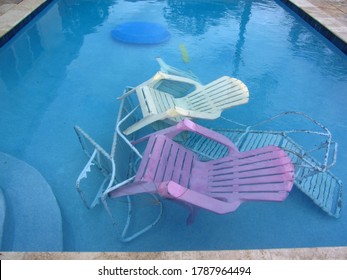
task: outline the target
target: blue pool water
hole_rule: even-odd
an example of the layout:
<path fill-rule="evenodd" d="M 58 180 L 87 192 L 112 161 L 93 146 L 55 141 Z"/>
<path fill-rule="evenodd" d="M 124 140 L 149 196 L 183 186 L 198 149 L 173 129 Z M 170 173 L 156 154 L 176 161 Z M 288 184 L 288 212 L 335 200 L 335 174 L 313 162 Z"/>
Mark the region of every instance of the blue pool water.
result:
<path fill-rule="evenodd" d="M 60 1 L 52 3 L 0 50 L 0 152 L 10 155 L 17 160 L 9 174 L 2 174 L 0 183 L 6 202 L 0 209 L 6 213 L 1 250 L 59 251 L 59 243 L 64 251 L 150 251 L 173 250 L 211 250 L 347 246 L 347 221 L 345 201 L 340 219 L 334 219 L 323 212 L 295 187 L 284 203 L 250 203 L 242 205 L 235 213 L 221 216 L 201 211 L 192 226 L 186 226 L 186 209 L 165 200 L 163 217 L 151 231 L 129 243 L 119 242 L 120 227 L 113 227 L 105 211 L 100 207 L 90 210 L 85 209 L 75 188 L 75 181 L 86 160 L 73 129 L 76 123 L 94 137 L 96 141 L 109 150 L 119 105 L 117 98 L 127 85 L 136 85 L 152 76 L 159 68 L 154 58 L 160 55 L 167 63 L 183 69 L 190 69 L 205 83 L 223 75 L 235 76 L 248 86 L 251 97 L 249 104 L 225 112 L 224 116 L 246 123 L 251 123 L 285 111 L 302 111 L 329 127 L 339 145 L 338 162 L 331 171 L 344 182 L 347 182 L 345 167 L 347 159 L 346 129 L 347 87 L 347 59 L 344 55 L 279 1 L 263 0 L 218 0 L 214 1 L 200 0 L 134 1 L 116 0 L 94 1 Z M 22 235 L 30 237 L 26 243 L 15 242 L 15 215 L 18 205 L 10 201 L 7 181 L 16 176 L 21 179 L 19 192 L 12 191 L 12 195 L 30 199 L 32 213 L 42 210 L 49 214 L 51 209 L 59 206 L 62 218 L 62 232 L 46 225 L 48 217 L 43 217 Z M 110 32 L 119 24 L 132 21 L 151 21 L 166 27 L 171 36 L 169 41 L 155 45 L 133 45 L 114 41 Z M 144 201 L 135 205 L 137 221 L 151 218 L 153 201 Z M 38 193 L 38 181 L 28 165 L 36 169 L 51 187 L 57 201 L 52 200 L 52 194 Z M 46 243 L 31 233 L 43 227 L 56 244 Z M 126 201 L 120 201 L 117 206 L 119 210 L 118 223 L 125 222 Z M 186 64 L 182 59 L 181 48 L 183 43 L 190 60 Z M 22 172 L 23 163 L 27 173 Z M 347 198 L 344 191 L 343 201 Z M 224 125 L 217 121 L 215 125 Z"/>

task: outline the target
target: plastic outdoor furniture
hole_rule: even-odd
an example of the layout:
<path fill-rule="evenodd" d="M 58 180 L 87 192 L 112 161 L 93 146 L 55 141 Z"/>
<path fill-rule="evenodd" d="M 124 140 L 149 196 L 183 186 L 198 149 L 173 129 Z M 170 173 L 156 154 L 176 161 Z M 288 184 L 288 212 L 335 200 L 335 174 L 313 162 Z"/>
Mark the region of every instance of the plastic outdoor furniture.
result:
<path fill-rule="evenodd" d="M 265 147 L 246 152 L 239 152 L 236 146 L 227 138 L 220 134 L 196 124 L 188 119 L 184 119 L 175 126 L 165 129 L 144 137 L 134 142 L 136 144 L 148 140 L 139 168 L 133 181 L 116 188 L 110 188 L 103 194 L 112 198 L 143 193 L 156 193 L 163 197 L 180 201 L 193 206 L 197 206 L 219 214 L 223 214 L 235 211 L 244 201 L 281 201 L 285 200 L 293 185 L 294 177 L 294 168 L 290 159 L 284 151 L 274 146 Z M 204 162 L 199 160 L 197 155 L 173 140 L 174 137 L 185 130 L 196 133 L 226 146 L 229 154 L 222 158 Z"/>
<path fill-rule="evenodd" d="M 236 145 L 240 151 L 244 152 L 271 145 L 278 146 L 289 155 L 295 168 L 295 179 L 294 184 L 299 189 L 324 211 L 330 215 L 337 218 L 340 217 L 342 202 L 342 182 L 329 170 L 336 164 L 337 156 L 338 144 L 332 139 L 332 135 L 328 128 L 317 121 L 301 112 L 289 112 L 284 112 L 261 121 L 252 125 L 246 125 L 228 120 L 227 128 L 213 128 L 213 130 L 225 136 Z M 181 144 L 206 159 L 216 159 L 224 156 L 229 152 L 226 148 L 215 142 L 195 134 L 184 140 Z M 281 127 L 276 131 L 274 127 Z M 302 124 L 303 129 L 297 124 Z"/>
<path fill-rule="evenodd" d="M 154 183 L 149 180 L 144 182 L 138 176 L 139 164 L 144 162 L 146 144 L 144 140 L 152 138 L 165 138 L 167 143 L 174 138 L 180 144 L 174 143 L 174 147 L 179 147 L 181 151 L 185 149 L 192 153 L 197 166 L 204 166 L 229 156 L 230 152 L 228 145 L 235 148 L 233 154 L 245 155 L 254 151 L 260 152 L 270 146 L 277 146 L 288 155 L 295 169 L 294 184 L 326 213 L 337 218 L 340 216 L 342 204 L 342 182 L 330 170 L 336 163 L 338 145 L 333 139 L 329 129 L 312 118 L 300 112 L 284 112 L 251 125 L 245 124 L 221 117 L 221 122 L 226 121 L 225 125 L 211 130 L 203 129 L 209 137 L 203 135 L 193 131 L 201 126 L 186 126 L 187 131 L 182 133 L 183 137 L 174 136 L 185 126 L 167 128 L 167 123 L 160 122 L 156 129 L 163 124 L 166 129 L 145 138 L 143 136 L 153 132 L 154 123 L 146 129 L 142 129 L 125 136 L 122 132 L 143 118 L 135 93 L 137 88 L 127 87 L 124 91 L 120 103 L 119 111 L 110 152 L 106 151 L 91 137 L 80 128 L 74 126 L 83 150 L 89 159 L 76 181 L 76 188 L 87 208 L 93 208 L 102 201 L 115 224 L 120 214 L 112 207 L 119 204 L 117 199 L 109 206 L 107 202 L 111 193 L 114 198 L 129 194 L 126 198 L 128 209 L 125 225 L 120 240 L 124 242 L 130 241 L 149 230 L 158 222 L 162 214 L 163 205 L 157 194 L 184 202 L 190 206 L 191 210 L 196 209 L 191 205 L 199 205 L 184 200 L 193 193 L 217 204 L 227 205 L 223 210 L 238 206 L 236 202 L 231 206 L 228 205 L 230 198 L 230 194 L 220 193 L 214 197 L 209 189 L 191 187 L 194 180 L 188 179 L 188 188 L 172 180 Z M 173 97 L 185 96 L 192 90 L 192 86 L 175 81 L 162 79 L 155 76 L 141 85 L 150 86 L 161 91 L 170 92 Z M 153 201 L 148 205 L 152 214 L 155 207 L 157 216 L 144 216 L 143 222 L 148 224 L 142 227 L 137 220 L 133 222 L 133 208 L 137 206 L 136 199 L 144 197 Z M 159 58 L 160 70 L 167 74 L 199 81 L 194 74 L 169 66 Z M 295 120 L 281 119 L 288 116 L 304 118 Z M 219 136 L 220 142 L 215 141 L 212 136 L 215 132 Z M 144 193 L 138 197 L 130 195 L 140 192 Z M 178 196 L 183 189 L 182 200 Z M 158 170 L 164 166 L 159 162 Z M 137 140 L 142 138 L 141 143 Z"/>
<path fill-rule="evenodd" d="M 125 98 L 131 94 L 136 92 L 141 109 L 143 118 L 139 120 L 124 131 L 124 135 L 128 135 L 146 126 L 154 123 L 158 121 L 164 121 L 172 125 L 185 118 L 215 119 L 221 116 L 222 111 L 229 108 L 247 103 L 249 99 L 249 93 L 245 84 L 240 80 L 226 76 L 221 77 L 206 85 L 201 84 L 195 80 L 187 77 L 169 74 L 159 71 L 153 78 L 129 91 L 120 98 Z M 187 92 L 187 85 L 193 86 L 193 90 Z M 160 86 L 165 83 L 166 87 Z M 172 86 L 168 86 L 169 81 Z"/>

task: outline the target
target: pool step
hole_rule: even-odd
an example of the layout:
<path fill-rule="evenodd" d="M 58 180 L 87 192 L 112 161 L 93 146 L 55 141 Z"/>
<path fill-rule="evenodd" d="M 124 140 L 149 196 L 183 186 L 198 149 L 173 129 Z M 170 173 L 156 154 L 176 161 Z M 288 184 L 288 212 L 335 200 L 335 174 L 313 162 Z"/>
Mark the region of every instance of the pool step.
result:
<path fill-rule="evenodd" d="M 3 191 L 6 202 L 6 216 L 12 219 L 6 219 L 3 229 L 3 243 L 1 249 L 8 251 L 63 251 L 63 243 L 62 220 L 60 209 L 50 186 L 39 172 L 34 168 L 26 163 L 7 154 L 0 152 L 0 184 Z M 5 203 L 2 203 L 1 208 L 5 208 Z"/>

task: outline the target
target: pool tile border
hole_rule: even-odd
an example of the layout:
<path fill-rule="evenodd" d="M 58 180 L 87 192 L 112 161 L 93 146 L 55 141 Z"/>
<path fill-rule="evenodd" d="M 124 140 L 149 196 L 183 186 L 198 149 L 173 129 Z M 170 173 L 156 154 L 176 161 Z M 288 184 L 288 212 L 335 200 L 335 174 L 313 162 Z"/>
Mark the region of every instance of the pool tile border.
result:
<path fill-rule="evenodd" d="M 338 48 L 345 54 L 347 54 L 347 26 L 341 26 L 341 22 L 336 20 L 330 15 L 324 12 L 320 7 L 313 4 L 309 1 L 305 0 L 280 0 L 285 4 L 305 21 L 326 38 L 333 44 Z M 331 5 L 332 9 L 335 8 Z M 345 13 L 343 17 L 346 17 Z M 324 7 L 326 9 L 328 8 Z"/>
<path fill-rule="evenodd" d="M 304 248 L 282 249 L 247 250 L 204 251 L 174 251 L 152 252 L 0 252 L 0 260 L 347 260 L 347 247 L 324 247 L 322 248 Z"/>
<path fill-rule="evenodd" d="M 16 5 L 13 5 L 10 9 L 0 16 L 0 48 L 5 44 L 20 30 L 28 23 L 37 15 L 49 4 L 54 0 L 25 0 Z"/>

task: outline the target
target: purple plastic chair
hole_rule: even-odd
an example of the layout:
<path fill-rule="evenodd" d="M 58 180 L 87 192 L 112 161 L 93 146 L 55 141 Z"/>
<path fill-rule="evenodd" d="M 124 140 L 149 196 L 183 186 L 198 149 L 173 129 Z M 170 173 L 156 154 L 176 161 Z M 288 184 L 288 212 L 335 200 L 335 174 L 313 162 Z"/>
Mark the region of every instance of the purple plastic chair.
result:
<path fill-rule="evenodd" d="M 223 214 L 235 211 L 244 201 L 281 201 L 285 200 L 292 188 L 294 179 L 294 168 L 290 158 L 284 151 L 274 145 L 245 152 L 239 152 L 236 146 L 227 138 L 220 134 L 196 124 L 186 118 L 174 126 L 149 135 L 133 142 L 133 145 L 148 139 L 148 143 L 144 152 L 143 157 L 133 182 L 109 192 L 109 196 L 113 198 L 128 195 L 132 195 L 140 193 L 156 193 L 163 197 L 183 202 L 191 206 L 197 206 L 219 214 Z M 226 146 L 229 151 L 227 156 L 215 160 L 205 161 L 199 160 L 198 155 L 189 150 L 173 140 L 174 137 L 184 131 L 193 132 L 213 140 Z"/>

